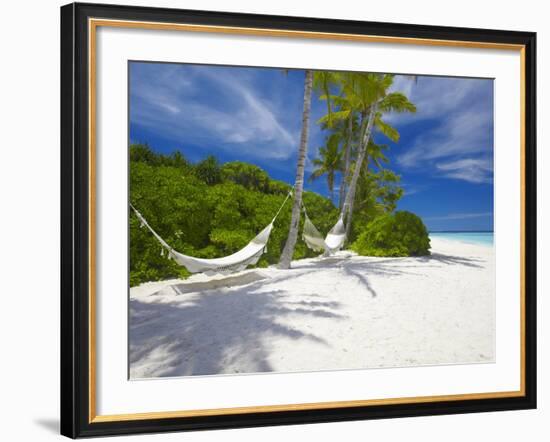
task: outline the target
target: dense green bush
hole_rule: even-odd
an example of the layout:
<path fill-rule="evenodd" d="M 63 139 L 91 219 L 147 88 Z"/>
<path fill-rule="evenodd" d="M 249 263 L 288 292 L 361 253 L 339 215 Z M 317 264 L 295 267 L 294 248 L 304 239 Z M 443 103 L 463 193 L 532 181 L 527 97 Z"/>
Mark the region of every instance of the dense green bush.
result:
<path fill-rule="evenodd" d="M 180 154 L 167 156 L 156 154 L 145 145 L 135 145 L 130 148 L 130 201 L 140 211 L 150 224 L 174 249 L 189 255 L 205 258 L 221 257 L 235 252 L 244 246 L 271 221 L 290 190 L 290 186 L 279 181 L 271 180 L 265 171 L 253 165 L 237 162 L 220 165 L 212 156 L 196 164 L 191 164 Z M 172 278 L 183 278 L 190 275 L 185 269 L 163 255 L 160 244 L 146 228 L 141 228 L 138 219 L 131 212 L 129 225 L 130 231 L 130 284 L 134 286 L 142 282 Z M 291 204 L 289 200 L 276 221 L 265 253 L 257 265 L 261 267 L 277 263 L 285 243 L 290 222 Z M 310 217 L 321 231 L 327 232 L 338 219 L 338 211 L 328 199 L 311 192 L 304 192 L 304 200 Z M 295 249 L 294 260 L 317 255 L 300 240 Z"/>
<path fill-rule="evenodd" d="M 214 156 L 210 155 L 200 162 L 194 167 L 194 171 L 197 177 L 203 181 L 207 184 L 212 185 L 220 183 L 222 180 L 222 176 L 221 167 L 217 160 Z"/>
<path fill-rule="evenodd" d="M 366 256 L 420 256 L 429 254 L 430 244 L 428 232 L 421 219 L 416 215 L 410 212 L 404 211 L 399 211 L 394 214 L 385 214 L 378 217 L 371 221 L 363 232 L 359 234 L 358 238 L 351 246 L 352 250 L 356 251 L 358 254 Z"/>
<path fill-rule="evenodd" d="M 233 162 L 225 163 L 221 168 L 221 173 L 223 181 L 229 181 L 243 186 L 249 189 L 258 190 L 264 192 L 269 192 L 269 177 L 267 173 L 257 166 L 251 164 L 238 161 Z"/>
<path fill-rule="evenodd" d="M 400 177 L 390 170 L 384 169 L 375 172 L 364 169 L 359 178 L 354 207 L 353 221 L 348 239 L 350 243 L 354 242 L 362 232 L 366 230 L 368 224 L 374 219 L 385 214 L 395 212 L 398 200 L 403 196 L 403 190 L 400 185 Z"/>
<path fill-rule="evenodd" d="M 130 148 L 130 162 L 141 162 L 149 164 L 153 166 L 171 166 L 183 169 L 189 172 L 192 168 L 192 166 L 182 154 L 180 151 L 176 151 L 169 155 L 160 154 L 153 152 L 147 144 L 133 144 Z"/>

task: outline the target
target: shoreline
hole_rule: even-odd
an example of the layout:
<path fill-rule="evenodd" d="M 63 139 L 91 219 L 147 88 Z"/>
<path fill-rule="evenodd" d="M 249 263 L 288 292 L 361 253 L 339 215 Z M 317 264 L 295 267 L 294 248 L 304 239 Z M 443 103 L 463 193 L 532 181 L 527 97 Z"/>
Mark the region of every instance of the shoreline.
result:
<path fill-rule="evenodd" d="M 483 246 L 484 247 L 494 247 L 494 232 L 470 231 L 458 232 L 460 231 L 454 231 L 450 232 L 429 232 L 430 241 L 436 240 L 437 241 L 441 240 L 442 241 L 455 242 L 463 244 Z M 480 239 L 489 235 L 491 236 L 491 240 L 484 240 Z M 478 234 L 480 238 L 475 238 Z M 453 237 L 455 235 L 458 237 Z"/>

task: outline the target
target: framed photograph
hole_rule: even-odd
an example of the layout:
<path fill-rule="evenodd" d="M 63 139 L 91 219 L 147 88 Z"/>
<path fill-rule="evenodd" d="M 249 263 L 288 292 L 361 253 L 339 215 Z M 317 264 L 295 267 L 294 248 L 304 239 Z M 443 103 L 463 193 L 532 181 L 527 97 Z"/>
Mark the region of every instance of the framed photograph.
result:
<path fill-rule="evenodd" d="M 61 7 L 61 433 L 71 437 L 242 427 L 536 408 L 536 318 L 535 33 L 106 5 L 72 4 Z"/>

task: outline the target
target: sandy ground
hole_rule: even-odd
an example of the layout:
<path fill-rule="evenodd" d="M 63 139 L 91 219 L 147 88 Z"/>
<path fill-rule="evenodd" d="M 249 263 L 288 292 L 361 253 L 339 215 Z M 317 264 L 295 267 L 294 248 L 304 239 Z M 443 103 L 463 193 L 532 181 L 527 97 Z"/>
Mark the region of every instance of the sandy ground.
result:
<path fill-rule="evenodd" d="M 294 261 L 292 270 L 252 269 L 228 277 L 196 275 L 187 280 L 175 280 L 143 284 L 130 290 L 130 378 L 265 372 L 272 371 L 285 372 L 487 362 L 494 361 L 494 271 L 493 248 L 432 238 L 432 256 L 419 258 L 375 258 L 355 256 L 343 251 L 334 257 Z"/>

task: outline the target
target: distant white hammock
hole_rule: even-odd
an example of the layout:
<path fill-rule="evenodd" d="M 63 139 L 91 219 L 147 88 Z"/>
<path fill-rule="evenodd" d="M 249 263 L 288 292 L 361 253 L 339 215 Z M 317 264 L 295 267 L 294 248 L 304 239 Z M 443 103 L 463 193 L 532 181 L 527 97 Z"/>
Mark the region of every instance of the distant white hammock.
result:
<path fill-rule="evenodd" d="M 267 249 L 267 244 L 275 221 L 288 199 L 292 195 L 292 191 L 290 191 L 272 220 L 265 228 L 242 249 L 229 256 L 211 259 L 203 259 L 185 255 L 175 250 L 150 226 L 142 215 L 134 206 L 130 204 L 141 224 L 147 227 L 160 243 L 168 251 L 168 256 L 175 260 L 179 265 L 184 266 L 190 273 L 204 273 L 208 275 L 219 273 L 230 273 L 244 270 L 247 266 L 256 264 L 262 255 Z"/>
<path fill-rule="evenodd" d="M 303 232 L 302 236 L 307 246 L 314 251 L 323 251 L 327 254 L 332 254 L 340 250 L 344 244 L 346 236 L 345 231 L 346 231 L 343 219 L 343 214 L 341 214 L 337 222 L 328 233 L 324 239 L 318 230 L 308 217 L 304 204 L 302 206 L 305 218 Z"/>

